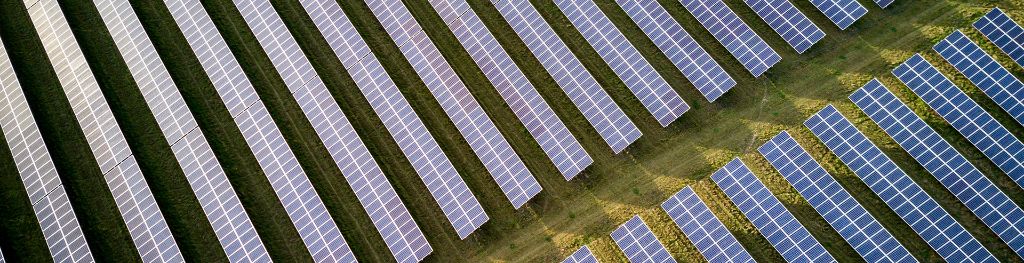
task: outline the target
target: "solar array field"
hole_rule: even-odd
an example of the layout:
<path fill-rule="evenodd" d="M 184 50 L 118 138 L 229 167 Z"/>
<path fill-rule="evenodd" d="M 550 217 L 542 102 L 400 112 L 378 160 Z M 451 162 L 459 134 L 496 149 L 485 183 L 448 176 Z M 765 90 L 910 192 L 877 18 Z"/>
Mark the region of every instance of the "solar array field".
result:
<path fill-rule="evenodd" d="M 825 33 L 788 0 L 745 0 L 745 3 L 751 8 L 782 37 L 792 47 L 799 53 L 803 53 L 816 43 L 825 37 Z"/>
<path fill-rule="evenodd" d="M 631 262 L 636 263 L 653 263 L 676 262 L 674 258 L 669 253 L 661 242 L 653 233 L 640 216 L 634 216 L 610 233 L 611 236 L 615 243 Z"/>
<path fill-rule="evenodd" d="M 684 6 L 700 23 L 706 29 L 711 32 L 714 37 L 755 77 L 759 77 L 781 60 L 781 56 L 777 53 L 734 12 L 720 0 L 681 0 Z"/>
<path fill-rule="evenodd" d="M 691 240 L 703 257 L 710 262 L 745 262 L 750 263 L 755 262 L 753 258 L 726 227 L 711 211 L 702 199 L 698 197 L 691 187 L 685 187 L 660 205 L 689 240 Z"/>

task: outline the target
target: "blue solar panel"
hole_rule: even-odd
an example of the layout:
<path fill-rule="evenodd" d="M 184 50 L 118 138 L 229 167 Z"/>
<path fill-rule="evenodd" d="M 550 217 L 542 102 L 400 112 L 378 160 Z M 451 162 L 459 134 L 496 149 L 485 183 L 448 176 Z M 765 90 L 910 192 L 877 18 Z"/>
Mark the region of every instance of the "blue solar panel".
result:
<path fill-rule="evenodd" d="M 874 0 L 875 3 L 882 8 L 886 8 L 894 2 L 896 0 Z"/>
<path fill-rule="evenodd" d="M 587 70 L 555 33 L 551 27 L 540 15 L 528 0 L 491 0 L 492 3 L 557 83 L 568 96 L 615 153 L 619 153 L 642 135 L 640 131 Z"/>
<path fill-rule="evenodd" d="M 803 123 L 844 163 L 874 192 L 947 262 L 997 262 L 995 258 L 930 196 L 848 120 L 830 104 Z"/>
<path fill-rule="evenodd" d="M 1015 204 L 987 178 L 904 104 L 877 81 L 872 82 L 853 93 L 850 98 L 874 121 L 904 149 L 948 189 L 968 208 L 1013 249 L 1020 255 L 1024 255 L 1024 211 Z"/>
<path fill-rule="evenodd" d="M 616 244 L 619 248 L 626 256 L 629 261 L 633 263 L 655 263 L 676 262 L 663 245 L 644 222 L 639 215 L 635 215 L 629 220 L 621 225 L 610 234 Z"/>
<path fill-rule="evenodd" d="M 725 262 L 752 263 L 756 262 L 751 256 L 725 227 L 723 223 L 713 214 L 703 200 L 698 197 L 691 187 L 687 186 L 663 202 L 661 207 L 671 218 L 684 234 L 698 250 L 708 262 Z"/>
<path fill-rule="evenodd" d="M 973 24 L 973 27 L 980 31 L 984 36 L 1012 58 L 1018 65 L 1024 66 L 1024 29 L 1016 22 L 1006 14 L 1000 8 L 995 8 L 988 13 Z"/>
<path fill-rule="evenodd" d="M 575 27 L 621 79 L 624 83 L 658 121 L 663 126 L 667 126 L 684 114 L 691 107 L 668 84 L 604 14 L 592 0 L 556 0 L 555 3 L 568 18 Z"/>
<path fill-rule="evenodd" d="M 892 71 L 902 82 L 906 84 L 932 108 L 988 157 L 995 164 L 1020 185 L 1024 186 L 1024 145 L 1003 126 L 928 62 L 919 55 L 915 55 Z"/>
<path fill-rule="evenodd" d="M 616 0 L 622 8 L 642 30 L 709 102 L 712 102 L 736 85 L 736 81 L 706 52 L 656 0 Z"/>
<path fill-rule="evenodd" d="M 775 32 L 782 36 L 785 41 L 799 53 L 803 53 L 817 42 L 824 38 L 826 34 L 788 0 L 744 0 L 744 2 L 756 12 L 764 21 L 770 25 Z"/>
<path fill-rule="evenodd" d="M 566 180 L 570 180 L 594 161 L 540 95 L 507 53 L 488 30 L 478 16 L 468 8 L 468 3 L 461 0 L 430 0 L 430 2 L 460 42 L 505 101 L 552 161 Z"/>
<path fill-rule="evenodd" d="M 564 260 L 563 259 L 562 263 L 598 263 L 597 259 L 594 256 L 589 248 L 585 245 L 584 245 Z"/>
<path fill-rule="evenodd" d="M 933 49 L 978 87 L 990 98 L 994 100 L 998 105 L 1012 116 L 1019 123 L 1024 124 L 1024 84 L 984 51 L 974 42 L 965 36 L 961 31 L 957 31 L 935 45 Z"/>
<path fill-rule="evenodd" d="M 810 0 L 811 3 L 820 11 L 824 14 L 838 27 L 843 30 L 847 29 L 851 25 L 867 13 L 869 11 L 856 0 Z"/>
<path fill-rule="evenodd" d="M 917 262 L 907 250 L 870 214 L 815 160 L 786 132 L 784 131 L 759 147 L 759 151 L 780 173 L 841 236 L 868 262 Z"/>
<path fill-rule="evenodd" d="M 397 45 L 441 106 L 487 169 L 514 207 L 518 209 L 543 189 L 464 84 L 404 5 L 395 1 L 376 0 L 366 2 Z"/>
<path fill-rule="evenodd" d="M 739 158 L 735 158 L 710 176 L 729 198 L 755 226 L 759 231 L 788 262 L 837 262 L 830 254 L 783 205 L 749 169 Z"/>
<path fill-rule="evenodd" d="M 686 9 L 738 60 L 754 77 L 758 77 L 781 60 L 780 56 L 727 6 L 720 0 L 680 0 Z"/>

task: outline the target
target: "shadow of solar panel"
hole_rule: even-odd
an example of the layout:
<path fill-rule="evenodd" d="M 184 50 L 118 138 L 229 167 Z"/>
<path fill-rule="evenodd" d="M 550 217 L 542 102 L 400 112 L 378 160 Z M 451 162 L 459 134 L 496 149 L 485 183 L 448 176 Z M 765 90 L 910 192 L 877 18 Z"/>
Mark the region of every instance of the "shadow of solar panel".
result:
<path fill-rule="evenodd" d="M 617 228 L 610 234 L 612 238 L 621 251 L 625 254 L 628 260 L 633 263 L 654 263 L 677 262 L 644 222 L 640 216 L 634 215 L 632 218 Z"/>
<path fill-rule="evenodd" d="M 751 8 L 777 33 L 792 47 L 799 53 L 803 53 L 817 42 L 824 38 L 826 34 L 819 28 L 788 0 L 743 0 Z"/>
<path fill-rule="evenodd" d="M 563 259 L 562 263 L 598 263 L 597 259 L 594 256 L 588 246 L 584 245 L 564 260 Z"/>
<path fill-rule="evenodd" d="M 849 244 L 868 262 L 917 262 L 905 248 L 865 209 L 815 160 L 785 130 L 758 148 L 759 151 L 772 165 Z"/>
<path fill-rule="evenodd" d="M 711 103 L 737 84 L 736 81 L 680 26 L 656 0 L 615 0 L 619 5 L 655 44 L 698 90 Z"/>
<path fill-rule="evenodd" d="M 507 53 L 488 30 L 478 16 L 470 9 L 465 1 L 457 0 L 430 0 L 431 4 L 441 17 L 484 74 L 555 165 L 566 180 L 570 180 L 594 161 L 544 100 Z"/>
<path fill-rule="evenodd" d="M 809 0 L 813 5 L 827 17 L 838 27 L 842 30 L 846 29 L 869 11 L 856 0 Z"/>
<path fill-rule="evenodd" d="M 720 0 L 680 0 L 684 7 L 751 73 L 754 77 L 758 77 L 781 60 L 780 56 L 757 34 Z"/>
<path fill-rule="evenodd" d="M 1006 14 L 1000 8 L 994 8 L 984 16 L 978 19 L 972 26 L 984 35 L 987 39 L 998 47 L 1002 51 L 1008 55 L 1019 65 L 1024 66 L 1024 29 L 1016 22 Z"/>
<path fill-rule="evenodd" d="M 782 204 L 749 169 L 739 158 L 735 158 L 710 176 L 713 180 L 723 191 L 744 215 L 787 261 L 794 262 L 837 262 L 830 254 Z"/>
<path fill-rule="evenodd" d="M 648 62 L 604 14 L 592 0 L 557 0 L 555 3 L 587 41 L 616 74 L 662 126 L 666 127 L 685 113 L 690 107 L 655 70 Z"/>
<path fill-rule="evenodd" d="M 563 41 L 556 35 L 551 27 L 540 15 L 530 2 L 525 0 L 492 0 L 491 2 L 566 94 L 611 148 L 614 153 L 619 153 L 639 138 L 642 134 L 632 121 L 627 117 L 621 109 L 599 85 L 591 74 L 571 52 Z"/>
<path fill-rule="evenodd" d="M 751 256 L 725 227 L 723 223 L 713 214 L 704 202 L 695 193 L 691 187 L 687 186 L 663 202 L 661 207 L 670 217 L 676 225 L 695 246 L 704 258 L 709 262 L 724 262 L 751 263 L 755 262 Z"/>

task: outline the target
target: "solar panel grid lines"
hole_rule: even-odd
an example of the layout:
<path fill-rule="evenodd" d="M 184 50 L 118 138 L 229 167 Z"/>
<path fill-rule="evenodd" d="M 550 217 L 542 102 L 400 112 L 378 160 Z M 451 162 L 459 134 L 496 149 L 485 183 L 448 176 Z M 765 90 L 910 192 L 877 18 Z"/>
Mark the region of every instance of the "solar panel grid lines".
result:
<path fill-rule="evenodd" d="M 717 217 L 711 211 L 704 201 L 695 193 L 691 187 L 687 186 L 663 202 L 661 207 L 672 219 L 675 224 L 694 245 L 705 259 L 709 262 L 727 262 L 750 263 L 756 262 L 752 257 Z"/>
<path fill-rule="evenodd" d="M 56 1 L 40 1 L 28 10 L 36 31 L 44 42 L 44 48 L 86 138 L 108 186 L 142 259 L 147 262 L 182 261 L 182 256 L 147 184 L 125 140 L 81 51 Z"/>
<path fill-rule="evenodd" d="M 880 125 L 889 134 L 920 163 L 1020 256 L 1024 257 L 1024 211 L 935 131 L 886 89 L 876 87 L 855 101 L 878 123 L 900 115 L 892 124 Z M 999 167 L 1010 167 L 1007 173 L 1016 179 L 1020 174 L 1017 170 L 1021 162 L 1005 157 L 1019 155 L 1012 150 L 999 152 L 1001 147 L 1020 148 L 1024 146 L 972 100 L 919 55 L 915 55 L 892 71 L 894 75 L 909 87 L 996 163 Z M 1011 165 L 1003 164 L 1011 161 Z M 880 107 L 873 104 L 885 105 Z"/>
<path fill-rule="evenodd" d="M 829 174 L 824 169 L 818 162 L 785 131 L 784 131 L 759 147 L 759 151 L 783 176 L 840 235 L 868 262 L 918 262 L 906 248 L 889 232 Z"/>
<path fill-rule="evenodd" d="M 430 2 L 481 70 L 552 161 L 566 180 L 571 180 L 594 161 L 547 103 L 489 31 L 478 16 L 468 8 L 468 2 L 452 0 L 431 0 Z"/>
<path fill-rule="evenodd" d="M 615 229 L 610 235 L 618 247 L 626 256 L 629 261 L 633 263 L 655 263 L 676 262 L 658 238 L 653 233 L 639 215 L 635 215 L 626 222 Z"/>
<path fill-rule="evenodd" d="M 143 95 L 147 104 L 153 112 L 164 135 L 187 178 L 229 259 L 234 262 L 269 260 L 269 255 L 236 194 L 203 134 L 158 56 L 153 45 L 145 34 L 138 18 L 127 1 L 117 0 L 103 0 L 94 2 Z"/>
<path fill-rule="evenodd" d="M 663 127 L 667 127 L 691 108 L 612 23 L 610 19 L 603 13 L 592 0 L 559 0 L 554 2 L 594 49 L 619 77 L 623 82 Z"/>
<path fill-rule="evenodd" d="M 1024 186 L 1024 144 L 1013 135 L 992 116 L 920 55 L 915 55 L 893 70 L 893 74 L 909 87 L 933 109 L 990 159 L 994 163 L 1019 185 Z"/>
<path fill-rule="evenodd" d="M 838 27 L 842 30 L 846 29 L 855 22 L 866 14 L 868 10 L 856 0 L 809 0 L 813 5 L 827 17 Z"/>
<path fill-rule="evenodd" d="M 804 124 L 821 141 L 875 193 L 944 259 L 949 262 L 997 262 L 997 260 L 944 209 L 873 143 L 833 106 L 829 105 L 810 117 Z"/>
<path fill-rule="evenodd" d="M 749 169 L 739 158 L 736 158 L 712 174 L 711 178 L 728 197 L 755 226 L 759 231 L 788 262 L 837 262 L 831 255 L 783 205 Z"/>
<path fill-rule="evenodd" d="M 992 57 L 987 54 L 980 46 L 965 36 L 961 31 L 957 30 L 936 44 L 932 48 L 964 75 L 998 105 L 1015 119 L 1019 123 L 1024 124 L 1024 88 L 1024 84 Z"/>
<path fill-rule="evenodd" d="M 704 50 L 694 38 L 682 28 L 656 0 L 615 0 L 618 4 L 669 59 L 709 102 L 713 102 L 737 84 L 735 80 Z"/>
<path fill-rule="evenodd" d="M 598 83 L 591 74 L 573 54 L 528 0 L 491 0 L 492 3 L 559 86 L 610 147 L 615 154 L 619 153 L 639 138 L 642 134 L 636 126 Z"/>
<path fill-rule="evenodd" d="M 413 219 L 407 208 L 400 200 L 395 190 L 363 144 L 357 138 L 353 140 L 359 147 L 352 147 L 355 153 L 348 153 L 355 158 L 342 168 L 343 173 L 380 234 L 397 262 L 419 262 L 432 252 L 432 248 L 427 241 L 423 233 Z M 368 59 L 359 60 L 365 55 L 373 57 L 368 48 L 338 4 L 332 0 L 302 0 L 300 2 L 313 21 L 349 72 L 366 72 L 361 70 L 361 62 L 372 62 Z M 358 86 L 374 85 L 356 77 Z M 388 78 L 381 70 L 382 75 L 377 75 L 378 78 Z M 373 59 L 372 64 L 380 64 Z M 353 131 L 350 136 L 357 137 Z"/>
<path fill-rule="evenodd" d="M 368 3 L 376 16 L 384 25 L 402 25 L 402 27 L 384 26 L 398 45 L 402 52 L 460 132 L 502 190 L 507 198 L 517 210 L 543 189 L 494 124 L 489 117 L 432 42 L 404 5 L 385 3 L 390 1 L 372 1 Z M 403 43 L 398 39 L 409 39 Z"/>
<path fill-rule="evenodd" d="M 776 53 L 771 47 L 744 22 L 721 0 L 679 0 L 683 5 L 698 21 L 704 27 L 756 78 L 761 76 L 765 72 L 781 60 L 781 56 Z"/>
<path fill-rule="evenodd" d="M 588 246 L 584 245 L 568 257 L 561 262 L 564 263 L 598 263 L 596 258 L 591 251 Z"/>
<path fill-rule="evenodd" d="M 826 34 L 805 15 L 788 0 L 745 0 L 744 2 L 751 8 L 777 33 L 792 47 L 799 53 L 803 53 L 817 42 L 824 38 Z"/>
<path fill-rule="evenodd" d="M 973 27 L 984 35 L 987 39 L 998 47 L 1003 52 L 1011 57 L 1019 66 L 1024 66 L 1024 28 L 1005 13 L 997 7 L 993 9 L 974 23 Z"/>
<path fill-rule="evenodd" d="M 893 3 L 894 3 L 895 0 L 874 0 L 874 1 L 878 6 L 882 8 L 886 8 Z"/>
<path fill-rule="evenodd" d="M 4 46 L 0 42 L 0 130 L 7 142 L 36 217 L 54 262 L 74 262 L 94 260 L 78 221 L 38 128 L 35 122 Z"/>

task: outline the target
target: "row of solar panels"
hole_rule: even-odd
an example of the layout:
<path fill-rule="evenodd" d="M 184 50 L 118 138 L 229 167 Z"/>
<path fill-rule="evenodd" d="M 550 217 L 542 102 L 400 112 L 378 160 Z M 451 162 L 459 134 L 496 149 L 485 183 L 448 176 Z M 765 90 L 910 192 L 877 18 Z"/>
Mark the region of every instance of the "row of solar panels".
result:
<path fill-rule="evenodd" d="M 165 2 L 241 131 L 306 246 L 318 261 L 351 261 L 351 251 L 262 102 L 234 59 L 200 3 L 193 0 L 169 0 Z M 412 218 L 315 71 L 268 1 L 233 1 L 339 167 L 398 261 L 419 261 L 432 251 Z M 229 257 L 234 261 L 267 259 L 267 252 L 208 144 L 127 1 L 107 0 L 95 3 L 129 68 Z M 143 259 L 153 261 L 180 259 L 181 255 L 98 86 L 55 0 L 27 2 L 34 23 L 57 74 Z M 330 0 L 304 0 L 300 2 L 400 146 L 462 239 L 489 219 L 480 204 L 336 3 Z M 541 191 L 541 187 L 404 6 L 395 1 L 369 1 L 372 10 L 399 47 L 516 209 Z M 568 181 L 592 163 L 591 159 L 464 1 L 430 1 L 496 88 Z M 598 84 L 528 1 L 494 1 L 496 7 L 616 153 L 640 137 L 640 132 Z M 661 124 L 667 126 L 690 108 L 591 1 L 558 1 L 558 6 Z M 736 84 L 734 80 L 654 1 L 623 0 L 619 3 L 711 102 Z M 21 148 L 18 163 L 43 172 L 23 172 L 33 203 L 45 197 L 58 199 L 47 204 L 62 210 L 37 213 L 39 218 L 60 216 L 54 225 L 73 228 L 59 232 L 72 237 L 46 236 L 67 244 L 55 249 L 83 259 L 90 256 L 65 196 L 49 192 L 64 191 L 36 131 L 26 140 L 8 134 L 7 139 L 36 146 L 10 145 Z M 684 1 L 686 5 L 701 21 L 757 77 L 780 58 L 724 5 Z M 792 23 L 785 26 L 772 25 L 781 35 L 786 30 L 818 29 L 785 0 L 767 6 Z M 13 114 L 30 122 L 10 124 L 33 126 L 26 102 L 11 102 Z M 21 94 L 9 65 L 6 78 L 16 82 L 3 87 Z M 28 186 L 36 182 L 47 185 L 40 190 Z M 861 7 L 845 4 L 838 10 Z M 4 130 L 24 131 L 22 127 L 11 127 Z"/>
<path fill-rule="evenodd" d="M 999 262 L 992 254 L 927 193 L 833 106 L 829 105 L 806 120 L 804 125 L 947 262 Z M 1020 257 L 1024 257 L 1024 211 L 904 103 L 877 80 L 873 80 L 851 94 L 850 99 L 959 200 Z M 918 262 L 913 256 L 801 146 L 784 130 L 760 147 L 759 152 L 836 231 L 868 262 Z M 1021 187 L 1024 164 L 1024 144 L 920 55 L 914 55 L 891 72 L 948 122 Z M 787 262 L 836 262 L 832 257 L 748 168 L 737 157 L 710 177 Z M 1018 121 L 1023 111 L 1024 84 L 961 32 L 957 30 L 934 46 L 934 50 Z M 751 257 L 690 187 L 686 187 L 663 203 L 662 208 L 709 262 L 755 262 Z M 675 262 L 672 257 L 639 216 L 635 216 L 610 234 L 615 242 L 631 262 Z M 974 24 L 975 28 L 1018 62 L 1024 61 L 1024 29 L 998 9 L 994 9 Z M 597 262 L 589 248 L 584 246 L 564 262 Z"/>

